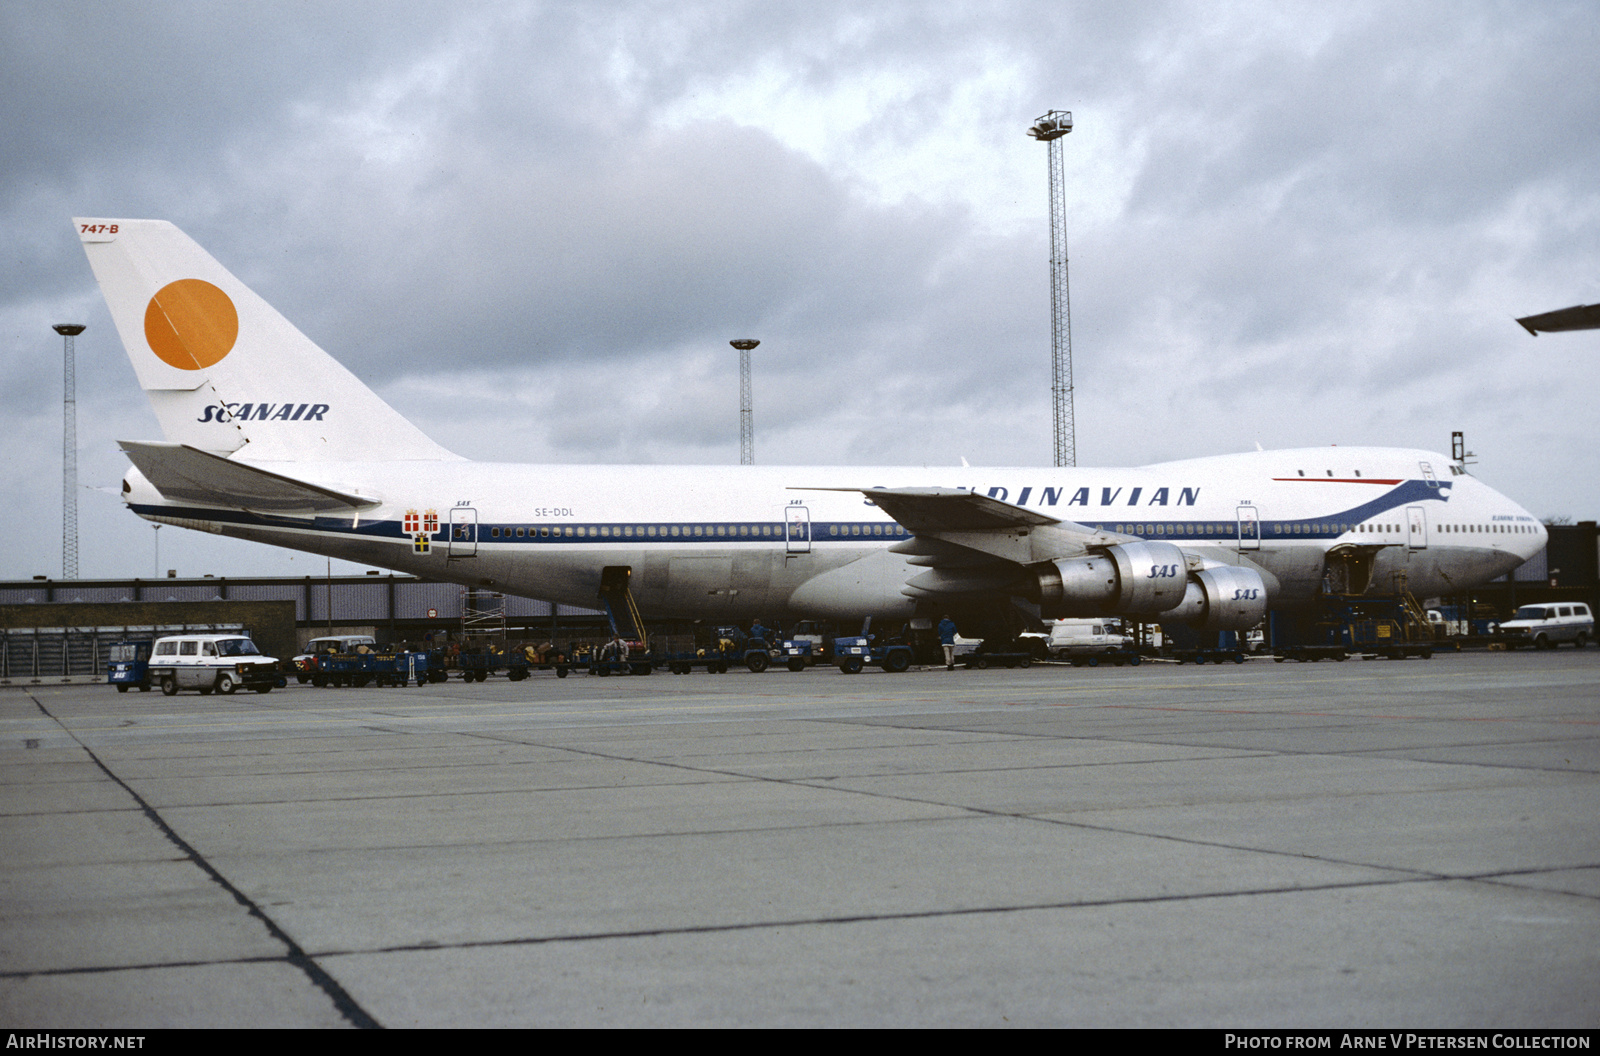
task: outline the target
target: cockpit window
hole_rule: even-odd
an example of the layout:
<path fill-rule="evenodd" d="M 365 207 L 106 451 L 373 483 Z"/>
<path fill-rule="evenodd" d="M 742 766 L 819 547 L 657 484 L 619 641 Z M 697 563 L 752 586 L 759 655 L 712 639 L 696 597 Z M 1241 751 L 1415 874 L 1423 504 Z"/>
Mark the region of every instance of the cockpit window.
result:
<path fill-rule="evenodd" d="M 254 642 L 247 638 L 232 638 L 219 640 L 216 644 L 218 653 L 223 656 L 256 656 L 261 655 Z"/>

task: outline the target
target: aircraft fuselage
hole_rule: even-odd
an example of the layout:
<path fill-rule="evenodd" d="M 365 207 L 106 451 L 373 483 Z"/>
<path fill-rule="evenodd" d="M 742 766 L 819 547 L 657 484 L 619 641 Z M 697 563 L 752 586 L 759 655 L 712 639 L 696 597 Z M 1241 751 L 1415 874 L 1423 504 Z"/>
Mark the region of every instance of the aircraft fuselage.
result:
<path fill-rule="evenodd" d="M 295 463 L 289 468 L 301 480 L 383 498 L 372 511 L 314 516 L 166 502 L 135 471 L 129 475 L 128 503 L 142 516 L 415 574 L 578 606 L 594 606 L 603 568 L 628 567 L 635 597 L 648 615 L 693 618 L 914 615 L 918 605 L 900 587 L 923 570 L 888 548 L 912 536 L 860 493 L 809 489 L 941 487 L 964 489 L 1083 526 L 1136 538 L 1169 542 L 1209 561 L 1253 567 L 1263 572 L 1275 606 L 1306 602 L 1328 586 L 1330 551 L 1363 560 L 1360 592 L 1385 592 L 1403 572 L 1405 586 L 1422 596 L 1455 592 L 1505 574 L 1544 546 L 1546 533 L 1536 518 L 1435 453 L 1405 449 L 1319 448 L 1210 457 L 1132 469 L 827 467 L 544 466 L 465 462 Z M 826 590 L 806 589 L 826 574 Z"/>

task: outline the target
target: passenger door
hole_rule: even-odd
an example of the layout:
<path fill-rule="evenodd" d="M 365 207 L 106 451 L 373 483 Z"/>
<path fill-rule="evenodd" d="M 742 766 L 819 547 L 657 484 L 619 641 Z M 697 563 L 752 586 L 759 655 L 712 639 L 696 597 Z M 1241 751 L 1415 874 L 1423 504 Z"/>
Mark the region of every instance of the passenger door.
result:
<path fill-rule="evenodd" d="M 812 534 L 808 507 L 798 504 L 792 504 L 784 507 L 784 527 L 786 550 L 786 556 L 811 553 Z"/>
<path fill-rule="evenodd" d="M 478 535 L 478 521 L 476 509 L 468 506 L 457 506 L 450 509 L 449 531 L 447 560 L 476 557 Z"/>
<path fill-rule="evenodd" d="M 1408 549 L 1414 551 L 1425 550 L 1428 546 L 1428 538 L 1426 517 L 1424 508 L 1417 506 L 1409 506 L 1407 510 L 1407 541 Z"/>
<path fill-rule="evenodd" d="M 1242 505 L 1237 508 L 1238 547 L 1241 551 L 1250 550 L 1260 550 L 1260 540 L 1259 514 L 1254 506 Z"/>

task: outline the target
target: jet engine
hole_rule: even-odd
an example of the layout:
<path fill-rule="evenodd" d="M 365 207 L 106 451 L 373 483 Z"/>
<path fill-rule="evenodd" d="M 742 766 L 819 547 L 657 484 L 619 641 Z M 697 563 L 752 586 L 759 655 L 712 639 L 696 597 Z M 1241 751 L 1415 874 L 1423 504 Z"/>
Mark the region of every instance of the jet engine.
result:
<path fill-rule="evenodd" d="M 1113 545 L 1099 553 L 1037 566 L 1039 599 L 1043 613 L 1070 609 L 1069 614 L 1088 614 L 1103 611 L 1147 615 L 1165 612 L 1183 602 L 1186 579 L 1186 560 L 1181 550 L 1169 543 L 1142 541 Z"/>
<path fill-rule="evenodd" d="M 1194 573 L 1187 582 L 1184 599 L 1177 607 L 1162 614 L 1163 619 L 1182 622 L 1198 630 L 1209 631 L 1243 631 L 1255 626 L 1265 617 L 1268 594 L 1260 574 L 1255 569 L 1232 566 L 1217 566 Z"/>
<path fill-rule="evenodd" d="M 1170 542 L 1139 541 L 1115 545 L 1090 555 L 1033 566 L 1037 576 L 1038 598 L 1043 615 L 1090 615 L 1110 612 L 1182 622 L 1205 631 L 1247 630 L 1261 620 L 1266 611 L 1267 590 L 1255 569 L 1221 565 L 1189 574 L 1185 554 Z"/>

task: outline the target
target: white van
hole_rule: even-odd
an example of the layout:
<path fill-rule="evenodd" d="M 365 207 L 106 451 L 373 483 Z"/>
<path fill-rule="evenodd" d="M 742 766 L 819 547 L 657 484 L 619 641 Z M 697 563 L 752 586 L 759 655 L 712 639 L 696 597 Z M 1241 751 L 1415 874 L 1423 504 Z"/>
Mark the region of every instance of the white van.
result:
<path fill-rule="evenodd" d="M 237 634 L 187 634 L 160 638 L 156 641 L 148 665 L 149 679 L 170 697 L 181 689 L 196 689 L 203 695 L 216 691 L 232 694 L 240 685 L 265 694 L 280 683 L 277 659 L 262 655 L 249 637 Z"/>
<path fill-rule="evenodd" d="M 1511 648 L 1526 644 L 1542 649 L 1555 647 L 1562 642 L 1571 642 L 1579 649 L 1586 645 L 1594 635 L 1594 621 L 1588 606 L 1583 603 L 1544 603 L 1519 607 L 1510 619 L 1500 624 L 1499 634 Z"/>
<path fill-rule="evenodd" d="M 1062 619 L 1053 621 L 1046 648 L 1051 659 L 1062 659 L 1093 654 L 1115 654 L 1131 649 L 1135 640 L 1124 633 L 1121 625 L 1115 621 L 1104 619 Z"/>

